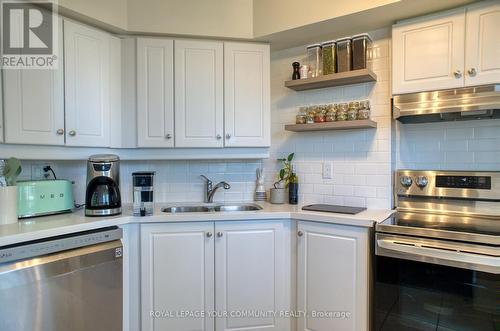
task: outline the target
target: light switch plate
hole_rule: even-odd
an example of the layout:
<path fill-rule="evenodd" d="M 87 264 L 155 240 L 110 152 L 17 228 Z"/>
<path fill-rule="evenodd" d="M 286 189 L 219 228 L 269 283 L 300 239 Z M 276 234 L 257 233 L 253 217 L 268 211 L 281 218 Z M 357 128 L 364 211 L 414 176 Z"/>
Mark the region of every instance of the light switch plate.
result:
<path fill-rule="evenodd" d="M 333 177 L 333 163 L 331 162 L 324 162 L 323 165 L 322 178 L 325 179 L 332 179 Z"/>

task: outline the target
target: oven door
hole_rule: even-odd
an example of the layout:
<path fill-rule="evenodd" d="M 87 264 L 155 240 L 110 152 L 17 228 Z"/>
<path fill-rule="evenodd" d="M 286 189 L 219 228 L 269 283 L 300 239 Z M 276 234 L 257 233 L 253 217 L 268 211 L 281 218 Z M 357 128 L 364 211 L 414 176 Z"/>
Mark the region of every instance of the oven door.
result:
<path fill-rule="evenodd" d="M 375 281 L 375 330 L 423 330 L 498 331 L 500 323 L 500 311 L 498 303 L 498 290 L 500 283 L 498 247 L 473 245 L 444 241 L 377 233 L 376 238 Z"/>

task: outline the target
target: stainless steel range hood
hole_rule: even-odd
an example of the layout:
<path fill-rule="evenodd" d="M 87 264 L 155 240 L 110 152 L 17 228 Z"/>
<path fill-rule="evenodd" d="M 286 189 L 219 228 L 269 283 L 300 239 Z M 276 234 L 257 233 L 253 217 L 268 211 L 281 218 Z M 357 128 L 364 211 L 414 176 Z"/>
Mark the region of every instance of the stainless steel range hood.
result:
<path fill-rule="evenodd" d="M 398 95 L 393 97 L 393 117 L 403 123 L 421 123 L 445 121 L 453 121 L 483 119 L 500 118 L 500 84 L 446 90 Z"/>

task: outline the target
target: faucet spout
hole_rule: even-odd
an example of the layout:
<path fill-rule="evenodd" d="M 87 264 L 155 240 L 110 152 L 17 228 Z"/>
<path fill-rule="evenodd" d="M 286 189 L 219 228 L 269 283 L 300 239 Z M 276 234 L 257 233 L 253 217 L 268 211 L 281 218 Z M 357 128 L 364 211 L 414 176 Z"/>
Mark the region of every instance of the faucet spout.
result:
<path fill-rule="evenodd" d="M 219 188 L 223 188 L 227 190 L 231 188 L 230 184 L 224 181 L 219 182 L 219 183 L 214 186 L 213 185 L 212 181 L 202 174 L 201 176 L 205 181 L 206 185 L 205 186 L 205 202 L 207 203 L 211 203 L 213 202 L 213 198 L 216 192 Z"/>

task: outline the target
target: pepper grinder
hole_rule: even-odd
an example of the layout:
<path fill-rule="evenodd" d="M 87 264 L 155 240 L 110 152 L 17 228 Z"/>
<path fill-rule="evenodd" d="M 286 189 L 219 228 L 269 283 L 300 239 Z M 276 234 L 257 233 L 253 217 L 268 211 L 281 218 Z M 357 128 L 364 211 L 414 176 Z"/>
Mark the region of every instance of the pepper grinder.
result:
<path fill-rule="evenodd" d="M 300 63 L 298 62 L 294 62 L 292 63 L 293 69 L 292 80 L 296 80 L 300 79 Z"/>

